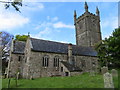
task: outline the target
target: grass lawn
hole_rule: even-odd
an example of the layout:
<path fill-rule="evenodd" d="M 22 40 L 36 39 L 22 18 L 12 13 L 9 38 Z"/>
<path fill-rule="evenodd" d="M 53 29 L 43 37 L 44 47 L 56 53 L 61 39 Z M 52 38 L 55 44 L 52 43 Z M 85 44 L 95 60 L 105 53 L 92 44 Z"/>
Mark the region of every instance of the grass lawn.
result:
<path fill-rule="evenodd" d="M 90 76 L 88 73 L 84 73 L 84 74 L 76 76 L 70 77 L 47 77 L 35 79 L 34 80 L 22 79 L 18 80 L 18 86 L 17 88 L 104 88 L 104 84 L 103 77 L 102 75 L 98 74 L 94 76 Z M 8 83 L 8 79 L 3 79 L 2 82 L 2 88 L 7 88 Z M 16 88 L 15 86 L 15 80 L 13 77 L 11 80 L 10 88 Z M 116 78 L 114 78 L 114 82 L 116 89 L 118 86 L 118 79 Z"/>

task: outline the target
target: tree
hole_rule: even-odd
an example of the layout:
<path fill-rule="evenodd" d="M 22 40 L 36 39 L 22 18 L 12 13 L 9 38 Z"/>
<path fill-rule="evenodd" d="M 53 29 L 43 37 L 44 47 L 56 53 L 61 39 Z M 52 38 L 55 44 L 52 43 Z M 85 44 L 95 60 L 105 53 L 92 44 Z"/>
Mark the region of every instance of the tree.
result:
<path fill-rule="evenodd" d="M 15 10 L 20 12 L 19 6 L 23 7 L 22 6 L 22 0 L 12 0 L 14 1 L 9 0 L 7 1 L 0 1 L 2 3 L 4 3 L 5 7 L 5 9 L 7 9 L 11 6 L 15 8 Z"/>
<path fill-rule="evenodd" d="M 101 40 L 100 42 L 96 44 L 96 47 L 95 47 L 98 53 L 97 57 L 98 56 L 99 57 L 99 61 L 102 67 L 103 66 L 108 66 L 108 58 L 109 54 L 107 44 L 107 37 L 105 40 Z"/>
<path fill-rule="evenodd" d="M 109 65 L 110 67 L 111 64 L 115 66 L 120 66 L 120 28 L 116 29 L 115 29 L 112 34 L 109 38 L 105 38 L 105 40 L 103 40 L 98 43 L 97 43 L 95 47 L 98 53 L 98 56 L 101 66 L 106 66 L 104 65 L 108 66 Z"/>
<path fill-rule="evenodd" d="M 10 47 L 10 43 L 13 37 L 14 36 L 6 32 L 0 32 L 0 53 L 2 64 L 2 73 L 4 73 L 6 67 L 7 67 L 9 56 Z"/>
<path fill-rule="evenodd" d="M 10 34 L 10 33 L 2 31 L 1 33 L 0 31 L 0 39 L 1 37 L 0 41 L 1 39 L 1 44 L 3 47 L 8 44 L 13 37 L 14 36 Z"/>
<path fill-rule="evenodd" d="M 16 35 L 15 38 L 15 40 L 22 41 L 26 41 L 28 37 L 28 35 Z"/>
<path fill-rule="evenodd" d="M 113 35 L 109 37 L 108 40 L 109 43 L 108 44 L 110 54 L 111 58 L 111 62 L 118 66 L 120 66 L 120 28 L 116 29 L 115 29 L 112 34 Z"/>

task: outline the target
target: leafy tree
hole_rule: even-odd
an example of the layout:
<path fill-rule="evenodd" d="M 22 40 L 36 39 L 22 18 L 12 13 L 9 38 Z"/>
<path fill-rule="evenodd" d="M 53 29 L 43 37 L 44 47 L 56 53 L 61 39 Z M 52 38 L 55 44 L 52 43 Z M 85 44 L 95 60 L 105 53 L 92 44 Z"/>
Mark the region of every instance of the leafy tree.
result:
<path fill-rule="evenodd" d="M 112 34 L 112 36 L 108 38 L 108 43 L 109 41 L 108 45 L 111 58 L 111 62 L 118 66 L 120 66 L 120 28 L 116 29 L 115 29 Z"/>
<path fill-rule="evenodd" d="M 28 35 L 16 35 L 15 38 L 15 40 L 22 41 L 26 41 L 28 37 Z"/>
<path fill-rule="evenodd" d="M 101 66 L 106 66 L 104 65 L 108 66 L 109 65 L 120 66 L 120 28 L 116 29 L 115 29 L 112 34 L 109 38 L 105 38 L 105 40 L 103 40 L 98 43 L 97 43 L 95 47 L 98 53 L 98 55 Z"/>
<path fill-rule="evenodd" d="M 4 3 L 5 7 L 5 9 L 7 9 L 11 6 L 15 8 L 15 10 L 20 12 L 19 6 L 23 7 L 22 6 L 22 0 L 12 0 L 14 1 L 9 0 L 7 1 L 0 1 L 2 3 Z"/>

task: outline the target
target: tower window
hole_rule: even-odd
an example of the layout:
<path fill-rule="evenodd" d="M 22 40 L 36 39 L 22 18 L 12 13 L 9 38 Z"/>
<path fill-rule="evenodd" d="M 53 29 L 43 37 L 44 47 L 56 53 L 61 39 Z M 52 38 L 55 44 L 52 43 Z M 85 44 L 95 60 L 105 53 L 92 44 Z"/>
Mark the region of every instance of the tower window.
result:
<path fill-rule="evenodd" d="M 44 67 L 48 67 L 49 63 L 49 57 L 48 56 L 44 56 L 42 59 L 42 66 Z"/>

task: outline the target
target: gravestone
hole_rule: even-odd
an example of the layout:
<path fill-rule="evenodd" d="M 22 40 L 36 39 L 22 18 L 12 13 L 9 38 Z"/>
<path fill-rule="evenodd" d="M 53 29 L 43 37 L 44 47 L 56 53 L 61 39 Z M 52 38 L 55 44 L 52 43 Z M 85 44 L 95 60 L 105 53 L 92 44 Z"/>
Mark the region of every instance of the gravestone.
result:
<path fill-rule="evenodd" d="M 92 63 L 92 67 L 90 71 L 90 75 L 93 76 L 95 76 L 96 72 L 96 67 L 95 63 Z"/>
<path fill-rule="evenodd" d="M 4 78 L 7 78 L 7 68 L 5 69 Z"/>
<path fill-rule="evenodd" d="M 20 73 L 18 71 L 17 76 L 17 81 L 20 77 Z"/>
<path fill-rule="evenodd" d="M 107 72 L 108 72 L 108 67 L 103 66 L 101 69 L 101 73 L 104 74 Z"/>
<path fill-rule="evenodd" d="M 33 76 L 30 76 L 30 80 L 33 80 Z"/>
<path fill-rule="evenodd" d="M 108 72 L 103 75 L 104 81 L 104 88 L 114 88 L 113 80 L 112 75 Z"/>
<path fill-rule="evenodd" d="M 112 76 L 118 77 L 118 71 L 114 69 L 111 70 Z"/>
<path fill-rule="evenodd" d="M 93 71 L 90 71 L 90 76 L 95 76 L 95 71 L 91 70 Z"/>

